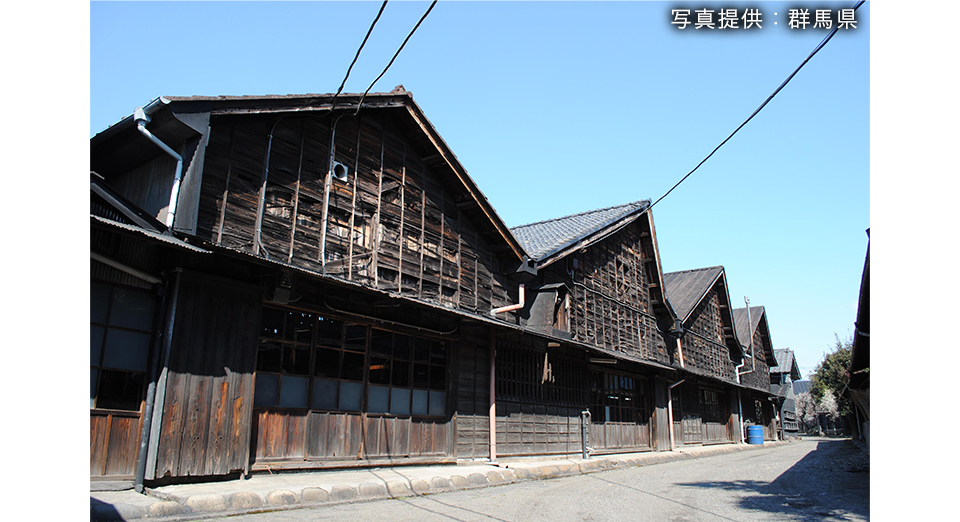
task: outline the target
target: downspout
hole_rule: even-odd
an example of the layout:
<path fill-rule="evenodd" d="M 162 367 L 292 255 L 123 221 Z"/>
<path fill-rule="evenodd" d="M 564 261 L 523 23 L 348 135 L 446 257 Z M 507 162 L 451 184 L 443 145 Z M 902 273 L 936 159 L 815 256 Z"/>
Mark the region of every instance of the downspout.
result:
<path fill-rule="evenodd" d="M 489 312 L 492 317 L 496 317 L 497 314 L 516 310 L 521 309 L 525 306 L 525 299 L 524 284 L 519 284 L 519 302 L 515 304 L 493 309 Z"/>
<path fill-rule="evenodd" d="M 494 326 L 490 325 L 489 348 L 489 450 L 489 460 L 490 464 L 497 464 L 496 437 L 496 406 L 495 383 L 496 337 Z"/>
<path fill-rule="evenodd" d="M 154 403 L 153 417 L 151 421 L 146 463 L 145 475 L 155 477 L 160 436 L 160 432 L 168 373 L 173 332 L 175 320 L 181 277 L 181 269 L 176 267 L 172 294 L 167 303 L 167 321 L 163 334 L 163 361 L 157 381 Z M 159 404 L 159 409 L 155 406 Z"/>
<path fill-rule="evenodd" d="M 161 106 L 167 102 L 161 98 L 157 98 L 146 106 L 135 109 L 134 114 L 134 118 L 137 123 L 137 127 L 139 132 L 173 158 L 177 160 L 177 162 L 173 184 L 171 191 L 166 220 L 166 227 L 172 231 L 179 194 L 179 190 L 182 174 L 182 168 L 183 162 L 182 157 L 171 148 L 147 130 L 146 125 L 151 121 L 151 117 Z"/>
<path fill-rule="evenodd" d="M 156 391 L 160 363 L 161 341 L 163 337 L 162 331 L 157 333 L 151 343 L 153 354 L 149 371 L 151 378 L 147 387 L 145 408 L 144 409 L 139 448 L 135 472 L 134 488 L 137 493 L 144 494 L 144 480 L 150 439 L 150 435 L 155 405 Z M 167 301 L 166 282 L 156 285 L 156 292 L 162 297 L 158 313 L 162 321 L 163 313 L 167 307 Z"/>
<path fill-rule="evenodd" d="M 673 399 L 672 394 L 672 389 L 677 386 L 683 383 L 686 379 L 681 379 L 680 381 L 668 386 L 668 422 L 670 445 L 670 451 L 675 451 L 675 438 L 673 426 L 674 421 L 672 403 Z"/>

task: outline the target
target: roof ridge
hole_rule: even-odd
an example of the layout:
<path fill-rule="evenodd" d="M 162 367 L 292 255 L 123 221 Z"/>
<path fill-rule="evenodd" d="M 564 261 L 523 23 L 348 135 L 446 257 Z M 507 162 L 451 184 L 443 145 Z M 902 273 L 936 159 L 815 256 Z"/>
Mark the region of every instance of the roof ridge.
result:
<path fill-rule="evenodd" d="M 703 271 L 715 269 L 719 268 L 724 269 L 723 265 L 716 265 L 714 266 L 691 269 L 681 270 L 669 272 L 665 272 L 664 275 L 671 274 L 687 273 L 692 272 Z"/>
<path fill-rule="evenodd" d="M 510 228 L 511 231 L 518 229 L 557 221 L 586 215 L 599 212 L 607 211 L 613 209 L 626 207 L 635 205 L 642 207 L 645 202 L 648 206 L 650 199 L 645 200 L 640 200 L 623 204 L 606 207 L 558 217 L 520 225 Z"/>

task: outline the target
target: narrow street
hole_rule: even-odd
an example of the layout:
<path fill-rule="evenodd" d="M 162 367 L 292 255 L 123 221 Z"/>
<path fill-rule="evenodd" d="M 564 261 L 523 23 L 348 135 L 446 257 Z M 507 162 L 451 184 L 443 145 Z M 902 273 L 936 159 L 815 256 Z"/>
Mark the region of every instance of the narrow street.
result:
<path fill-rule="evenodd" d="M 806 439 L 799 442 L 775 448 L 596 473 L 542 481 L 530 481 L 504 486 L 399 499 L 362 502 L 230 517 L 229 521 L 256 522 L 301 520 L 466 521 L 628 521 L 643 520 L 698 521 L 869 520 L 869 458 L 847 439 Z"/>

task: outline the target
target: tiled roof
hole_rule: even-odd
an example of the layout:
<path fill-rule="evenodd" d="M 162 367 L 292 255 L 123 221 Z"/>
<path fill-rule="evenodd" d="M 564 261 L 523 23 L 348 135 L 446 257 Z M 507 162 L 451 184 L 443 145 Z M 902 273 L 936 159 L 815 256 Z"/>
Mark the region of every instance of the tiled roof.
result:
<path fill-rule="evenodd" d="M 650 199 L 584 212 L 577 214 L 519 226 L 510 229 L 514 236 L 533 260 L 540 261 L 616 223 L 625 217 L 649 207 Z"/>
<path fill-rule="evenodd" d="M 801 393 L 812 392 L 812 382 L 808 380 L 797 381 L 793 382 L 794 392 L 799 395 Z"/>
<path fill-rule="evenodd" d="M 711 288 L 723 271 L 723 266 L 712 267 L 674 272 L 664 273 L 664 282 L 668 299 L 679 317 L 685 321 L 703 297 Z"/>
<path fill-rule="evenodd" d="M 794 352 L 788 348 L 776 349 L 774 350 L 778 365 L 770 368 L 770 374 L 782 373 L 789 374 L 793 380 L 798 380 L 800 376 L 799 370 L 796 365 Z"/>

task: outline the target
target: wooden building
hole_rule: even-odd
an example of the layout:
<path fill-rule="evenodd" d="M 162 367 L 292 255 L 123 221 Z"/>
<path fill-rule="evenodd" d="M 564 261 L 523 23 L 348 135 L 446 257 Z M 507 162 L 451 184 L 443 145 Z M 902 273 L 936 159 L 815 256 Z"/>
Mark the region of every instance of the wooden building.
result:
<path fill-rule="evenodd" d="M 801 376 L 799 368 L 795 360 L 794 352 L 788 348 L 783 349 L 774 349 L 775 355 L 778 362 L 777 366 L 770 368 L 770 392 L 774 396 L 776 411 L 779 418 L 779 429 L 781 438 L 794 438 L 799 437 L 799 424 L 796 409 L 795 393 L 793 383 L 800 380 Z"/>
<path fill-rule="evenodd" d="M 747 425 L 763 425 L 764 440 L 776 440 L 776 414 L 774 408 L 774 399 L 770 391 L 770 368 L 777 365 L 766 316 L 766 309 L 762 306 L 750 306 L 733 310 L 736 333 L 744 352 L 744 360 L 742 366 L 738 371 L 741 382 L 745 388 L 741 398 L 743 417 L 742 421 Z"/>
<path fill-rule="evenodd" d="M 537 266 L 537 275 L 527 283 L 527 300 L 520 316 L 520 324 L 530 332 L 537 332 L 548 338 L 544 354 L 529 354 L 530 360 L 542 358 L 546 366 L 562 360 L 566 365 L 552 368 L 551 379 L 571 379 L 567 385 L 580 393 L 562 405 L 545 388 L 552 385 L 549 378 L 516 395 L 508 395 L 509 386 L 497 384 L 498 437 L 504 427 L 506 447 L 498 441 L 497 450 L 510 455 L 527 453 L 515 432 L 523 428 L 532 402 L 547 413 L 546 422 L 573 420 L 579 411 L 589 411 L 588 446 L 596 453 L 670 449 L 667 391 L 669 384 L 679 379 L 673 342 L 668 339 L 676 316 L 666 298 L 654 224 L 648 201 L 639 201 L 511 228 Z M 579 443 L 579 422 L 568 422 L 566 436 L 571 443 Z M 498 349 L 498 361 L 507 359 L 510 353 Z M 576 359 L 563 357 L 564 353 L 577 355 Z"/>
<path fill-rule="evenodd" d="M 850 380 L 843 394 L 853 402 L 855 409 L 854 414 L 858 436 L 869 445 L 870 435 L 870 296 L 869 229 L 867 229 L 868 240 L 866 256 L 862 273 L 854 335 L 851 353 Z"/>
<path fill-rule="evenodd" d="M 410 95 L 399 88 L 390 93 L 292 96 L 158 98 L 91 139 L 91 478 L 133 479 L 138 486 L 276 470 L 452 462 L 510 455 L 574 454 L 588 445 L 594 453 L 671 449 L 670 386 L 693 374 L 696 379 L 719 378 L 685 370 L 677 349 L 677 315 L 667 298 L 649 200 L 508 229 Z"/>
<path fill-rule="evenodd" d="M 667 292 L 681 325 L 677 346 L 678 359 L 688 375 L 683 384 L 672 391 L 674 434 L 676 444 L 709 444 L 742 441 L 738 387 L 737 365 L 742 361 L 743 355 L 739 341 L 736 337 L 725 272 L 722 266 L 664 273 Z"/>

